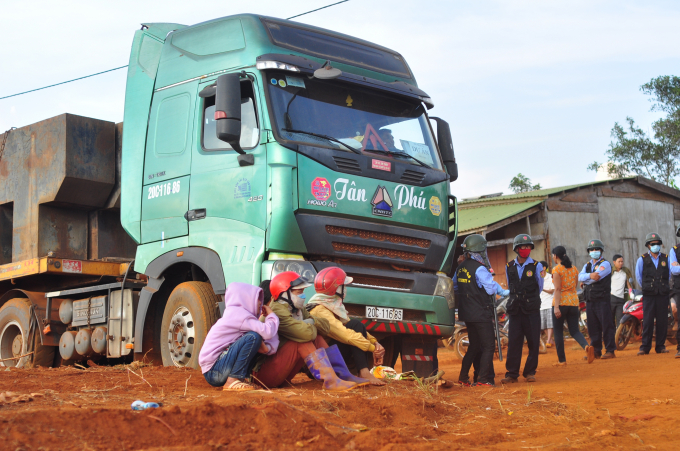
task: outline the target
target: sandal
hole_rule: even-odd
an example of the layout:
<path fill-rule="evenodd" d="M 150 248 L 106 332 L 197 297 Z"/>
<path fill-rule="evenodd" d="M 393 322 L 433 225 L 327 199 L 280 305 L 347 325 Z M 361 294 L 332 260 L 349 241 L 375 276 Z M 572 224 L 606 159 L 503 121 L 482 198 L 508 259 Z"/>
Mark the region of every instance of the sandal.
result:
<path fill-rule="evenodd" d="M 255 390 L 255 387 L 247 383 L 237 380 L 233 382 L 228 386 L 225 385 L 223 388 L 223 391 L 248 391 Z"/>

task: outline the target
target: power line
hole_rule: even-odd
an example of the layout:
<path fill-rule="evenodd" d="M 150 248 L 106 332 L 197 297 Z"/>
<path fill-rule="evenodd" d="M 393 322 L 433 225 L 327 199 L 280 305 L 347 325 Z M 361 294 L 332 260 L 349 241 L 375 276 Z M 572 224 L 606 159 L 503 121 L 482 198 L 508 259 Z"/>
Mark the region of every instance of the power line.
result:
<path fill-rule="evenodd" d="M 128 67 L 127 65 L 122 66 L 100 72 L 54 84 L 30 90 L 6 96 L 0 98 L 0 100 L 18 96 L 29 93 L 53 87 L 65 84 L 99 75 L 110 72 L 122 69 Z M 287 18 L 286 20 L 292 19 L 324 9 L 349 1 L 350 0 L 342 0 L 342 1 L 331 4 L 312 10 Z"/>
<path fill-rule="evenodd" d="M 290 19 L 298 17 L 314 12 L 331 7 L 348 1 L 350 0 L 343 0 L 336 3 L 331 4 L 300 14 L 288 18 L 285 20 L 290 20 Z"/>

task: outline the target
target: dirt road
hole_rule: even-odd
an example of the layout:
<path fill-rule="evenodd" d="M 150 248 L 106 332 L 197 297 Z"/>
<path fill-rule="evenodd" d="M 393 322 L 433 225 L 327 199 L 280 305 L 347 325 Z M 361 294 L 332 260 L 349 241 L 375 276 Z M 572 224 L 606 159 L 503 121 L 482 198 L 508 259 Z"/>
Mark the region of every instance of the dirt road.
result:
<path fill-rule="evenodd" d="M 649 449 L 680 449 L 679 388 L 680 361 L 671 354 L 638 357 L 631 346 L 612 361 L 597 361 L 590 365 L 581 360 L 583 353 L 572 343 L 567 343 L 567 367 L 552 367 L 556 359 L 554 348 L 541 356 L 536 384 L 520 383 L 494 389 L 468 388 L 437 389 L 410 382 L 394 382 L 385 387 L 362 388 L 348 393 L 334 394 L 323 392 L 319 383 L 299 374 L 291 388 L 226 395 L 206 383 L 199 371 L 145 366 L 42 369 L 0 371 L 0 391 L 32 396 L 30 401 L 0 403 L 0 449 L 19 450 L 92 449 L 96 450 L 173 449 L 333 450 L 476 449 L 602 448 Z M 440 349 L 440 366 L 450 379 L 457 380 L 460 363 L 453 352 Z M 162 409 L 132 412 L 129 406 L 135 399 L 163 402 Z M 503 374 L 504 365 L 496 361 L 497 382 Z"/>

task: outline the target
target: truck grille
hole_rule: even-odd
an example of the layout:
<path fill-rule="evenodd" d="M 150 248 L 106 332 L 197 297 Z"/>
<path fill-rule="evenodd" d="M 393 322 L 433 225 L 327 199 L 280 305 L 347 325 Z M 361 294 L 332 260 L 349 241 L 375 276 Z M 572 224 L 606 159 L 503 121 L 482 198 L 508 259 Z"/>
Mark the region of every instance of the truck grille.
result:
<path fill-rule="evenodd" d="M 421 184 L 425 176 L 425 174 L 421 172 L 408 169 L 404 171 L 404 172 L 400 180 L 403 183 L 417 185 Z"/>
<path fill-rule="evenodd" d="M 359 162 L 354 159 L 336 156 L 333 158 L 339 170 L 344 171 L 348 171 L 361 172 L 361 167 Z"/>
<path fill-rule="evenodd" d="M 409 291 L 414 282 L 407 280 L 401 280 L 380 278 L 362 275 L 350 274 L 348 275 L 354 279 L 352 285 L 353 286 L 358 286 L 370 288 L 375 288 L 392 290 Z"/>
<path fill-rule="evenodd" d="M 373 255 L 379 257 L 385 257 L 402 260 L 403 261 L 413 261 L 421 264 L 425 259 L 425 255 L 410 252 L 379 248 L 370 246 L 357 245 L 353 244 L 332 242 L 332 246 L 335 251 L 342 251 L 354 254 L 359 253 L 365 255 Z"/>
<path fill-rule="evenodd" d="M 431 240 L 403 236 L 379 232 L 362 230 L 351 228 L 328 225 L 325 226 L 327 232 L 331 235 L 343 235 L 349 237 L 356 237 L 364 239 L 372 239 L 380 241 L 388 241 L 397 244 L 403 244 L 411 246 L 417 246 L 421 248 L 429 248 L 431 244 Z"/>

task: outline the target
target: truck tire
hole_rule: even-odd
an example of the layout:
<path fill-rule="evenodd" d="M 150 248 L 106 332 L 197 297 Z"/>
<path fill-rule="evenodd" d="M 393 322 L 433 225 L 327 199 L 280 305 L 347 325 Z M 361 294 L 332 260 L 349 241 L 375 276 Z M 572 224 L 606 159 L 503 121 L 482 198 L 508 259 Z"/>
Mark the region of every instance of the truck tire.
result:
<path fill-rule="evenodd" d="M 209 283 L 192 281 L 179 284 L 171 293 L 164 310 L 160 335 L 162 361 L 164 366 L 168 366 L 198 368 L 198 357 L 208 331 L 218 319 L 218 304 L 220 297 L 214 294 L 212 287 Z"/>
<path fill-rule="evenodd" d="M 0 360 L 17 357 L 28 353 L 29 345 L 30 312 L 31 302 L 25 298 L 16 298 L 8 301 L 0 310 Z M 42 346 L 40 339 L 40 331 L 36 329 L 34 335 L 33 354 L 16 360 L 10 360 L 0 361 L 0 366 L 9 367 L 28 367 L 35 366 L 52 367 L 56 348 L 52 346 Z"/>

